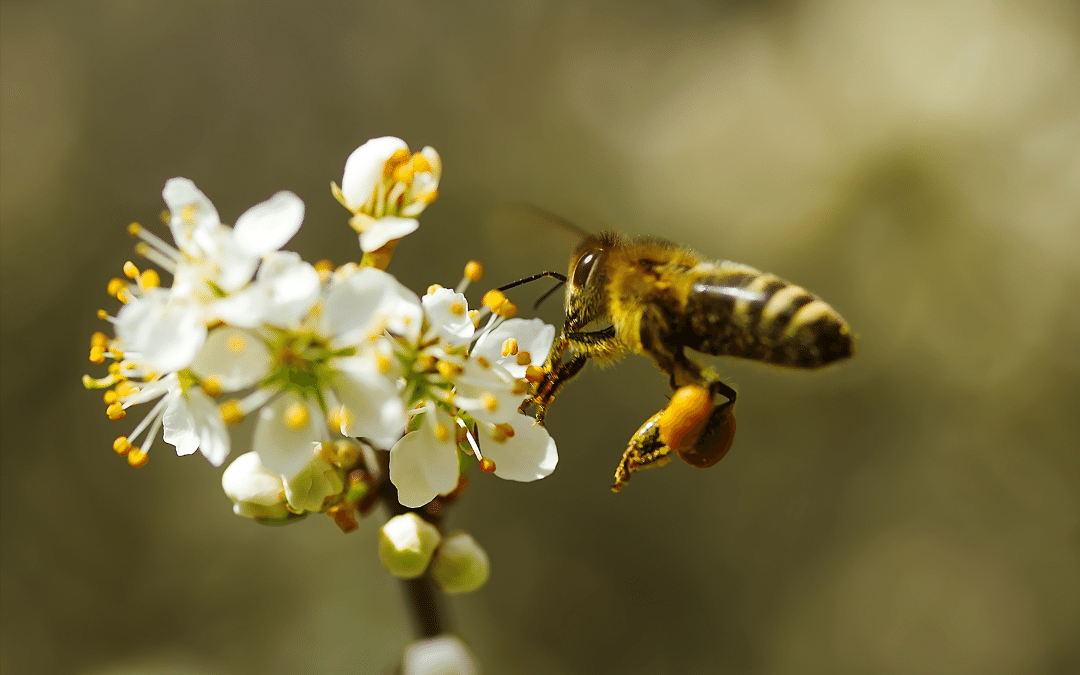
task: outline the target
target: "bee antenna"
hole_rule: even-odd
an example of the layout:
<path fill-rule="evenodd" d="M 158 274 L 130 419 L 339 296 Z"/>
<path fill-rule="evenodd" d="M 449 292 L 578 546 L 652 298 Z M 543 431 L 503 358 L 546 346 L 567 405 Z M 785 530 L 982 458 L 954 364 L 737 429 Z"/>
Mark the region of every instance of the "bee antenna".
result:
<path fill-rule="evenodd" d="M 499 291 L 503 291 L 528 283 L 535 281 L 542 278 L 552 278 L 558 280 L 560 285 L 566 282 L 566 277 L 558 272 L 545 271 L 513 282 L 498 288 Z"/>
<path fill-rule="evenodd" d="M 562 287 L 565 281 L 560 280 L 556 285 L 551 288 L 546 292 L 534 303 L 533 308 L 535 310 L 539 307 L 541 303 Z"/>

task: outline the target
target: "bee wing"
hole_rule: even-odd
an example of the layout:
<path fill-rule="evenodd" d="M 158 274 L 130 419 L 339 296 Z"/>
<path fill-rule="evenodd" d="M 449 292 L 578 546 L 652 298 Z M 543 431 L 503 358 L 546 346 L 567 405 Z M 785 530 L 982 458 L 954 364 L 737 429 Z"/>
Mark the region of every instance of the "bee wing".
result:
<path fill-rule="evenodd" d="M 495 209 L 484 221 L 485 240 L 497 254 L 497 259 L 487 266 L 500 276 L 519 278 L 546 271 L 552 271 L 566 274 L 573 249 L 588 233 L 562 218 L 537 207 L 522 203 L 511 203 Z"/>

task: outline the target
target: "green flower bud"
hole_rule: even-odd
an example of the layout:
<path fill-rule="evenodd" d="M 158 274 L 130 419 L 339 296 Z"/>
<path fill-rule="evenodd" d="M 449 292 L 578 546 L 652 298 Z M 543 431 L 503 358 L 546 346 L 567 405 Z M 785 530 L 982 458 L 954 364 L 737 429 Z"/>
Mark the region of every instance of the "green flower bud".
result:
<path fill-rule="evenodd" d="M 436 527 L 411 512 L 391 518 L 380 530 L 379 555 L 387 571 L 393 575 L 405 579 L 415 578 L 423 574 L 441 540 L 441 536 Z"/>
<path fill-rule="evenodd" d="M 464 532 L 456 532 L 447 537 L 437 551 L 432 564 L 431 575 L 441 590 L 446 593 L 465 593 L 477 590 L 486 582 L 490 574 L 489 557 L 472 536 Z"/>

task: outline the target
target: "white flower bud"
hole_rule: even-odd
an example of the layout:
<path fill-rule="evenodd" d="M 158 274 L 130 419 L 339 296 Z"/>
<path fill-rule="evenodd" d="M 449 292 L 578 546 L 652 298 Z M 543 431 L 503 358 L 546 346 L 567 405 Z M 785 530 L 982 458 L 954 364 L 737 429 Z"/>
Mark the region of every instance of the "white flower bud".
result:
<path fill-rule="evenodd" d="M 441 536 L 436 527 L 411 512 L 391 518 L 380 530 L 379 555 L 388 572 L 397 577 L 407 579 L 418 577 L 423 574 L 441 540 Z"/>
<path fill-rule="evenodd" d="M 234 513 L 243 517 L 273 521 L 284 520 L 290 515 L 286 505 L 284 487 L 280 477 L 263 466 L 257 452 L 248 452 L 235 459 L 222 474 L 222 486 L 226 495 L 234 502 Z"/>
<path fill-rule="evenodd" d="M 489 557 L 472 536 L 464 532 L 456 532 L 447 537 L 436 552 L 431 569 L 431 575 L 441 590 L 446 593 L 465 593 L 477 590 L 486 582 L 490 574 Z"/>
<path fill-rule="evenodd" d="M 326 498 L 341 493 L 344 487 L 344 482 L 339 470 L 320 456 L 316 455 L 311 463 L 305 467 L 295 476 L 284 484 L 285 496 L 289 504 L 294 510 L 314 512 L 322 512 Z"/>
<path fill-rule="evenodd" d="M 402 675 L 475 675 L 479 672 L 471 655 L 462 641 L 454 635 L 442 635 L 437 637 L 418 641 L 408 646 L 404 654 Z"/>

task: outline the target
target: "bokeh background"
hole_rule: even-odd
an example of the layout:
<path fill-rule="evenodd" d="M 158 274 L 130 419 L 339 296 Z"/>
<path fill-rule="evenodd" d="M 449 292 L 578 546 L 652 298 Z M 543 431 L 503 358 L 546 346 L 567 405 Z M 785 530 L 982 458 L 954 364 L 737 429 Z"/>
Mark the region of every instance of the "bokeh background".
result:
<path fill-rule="evenodd" d="M 109 449 L 120 428 L 104 418 L 99 396 L 80 387 L 95 310 L 109 305 L 104 286 L 131 254 L 128 221 L 155 222 L 166 178 L 194 178 L 228 221 L 281 188 L 307 201 L 306 226 L 289 246 L 308 259 L 356 260 L 356 242 L 329 190 L 350 151 L 369 137 L 390 134 L 440 150 L 445 168 L 441 194 L 390 266 L 413 289 L 456 282 L 466 259 L 482 258 L 492 286 L 562 262 L 543 228 L 515 230 L 491 215 L 510 202 L 534 204 L 588 228 L 658 234 L 795 280 L 830 300 L 860 333 L 858 357 L 823 373 L 790 372 L 730 360 L 716 365 L 740 389 L 738 439 L 728 458 L 708 472 L 678 464 L 638 476 L 621 495 L 607 490 L 626 438 L 665 401 L 666 380 L 643 358 L 581 376 L 553 408 L 548 424 L 560 447 L 560 467 L 549 479 L 523 486 L 480 475 L 448 521 L 475 534 L 493 559 L 493 577 L 483 591 L 451 600 L 452 619 L 488 673 L 990 674 L 1080 673 L 1080 37 L 1080 12 L 1072 0 L 750 0 L 311 3 L 3 0 L 0 27 L 2 178 L 2 511 L 0 669 L 5 674 L 390 673 L 410 633 L 401 591 L 374 554 L 378 516 L 345 537 L 324 517 L 272 529 L 233 516 L 219 485 L 220 470 L 158 444 L 147 467 L 133 471 Z M 522 307 L 542 289 L 521 290 Z M 542 316 L 558 321 L 557 301 Z"/>

